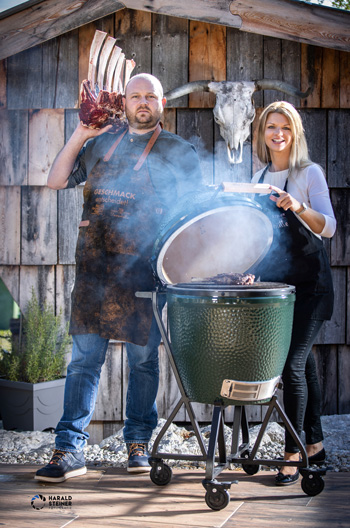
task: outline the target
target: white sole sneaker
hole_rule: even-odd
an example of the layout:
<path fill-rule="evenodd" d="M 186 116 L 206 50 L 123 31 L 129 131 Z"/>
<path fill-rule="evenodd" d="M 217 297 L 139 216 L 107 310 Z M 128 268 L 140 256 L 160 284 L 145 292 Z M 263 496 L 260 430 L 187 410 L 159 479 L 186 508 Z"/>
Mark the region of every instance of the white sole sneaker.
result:
<path fill-rule="evenodd" d="M 139 467 L 127 467 L 127 472 L 130 473 L 149 473 L 151 469 L 151 466 L 147 466 L 143 467 L 141 466 Z"/>
<path fill-rule="evenodd" d="M 77 469 L 69 472 L 60 477 L 51 477 L 41 476 L 35 475 L 34 478 L 36 480 L 48 482 L 62 482 L 70 478 L 78 476 L 85 474 L 87 471 L 87 469 L 85 465 L 84 467 L 80 468 Z"/>

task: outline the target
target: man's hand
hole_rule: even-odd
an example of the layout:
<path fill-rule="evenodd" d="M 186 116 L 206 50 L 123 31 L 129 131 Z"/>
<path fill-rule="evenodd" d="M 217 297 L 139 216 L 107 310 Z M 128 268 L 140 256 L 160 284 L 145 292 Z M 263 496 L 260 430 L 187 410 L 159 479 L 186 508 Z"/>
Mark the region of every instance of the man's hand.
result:
<path fill-rule="evenodd" d="M 100 129 L 91 129 L 79 123 L 71 137 L 63 148 L 59 153 L 54 161 L 49 174 L 47 184 L 51 189 L 63 189 L 67 187 L 68 179 L 71 172 L 74 166 L 75 161 L 81 149 L 87 140 L 103 134 L 109 131 L 113 125 L 109 125 Z"/>

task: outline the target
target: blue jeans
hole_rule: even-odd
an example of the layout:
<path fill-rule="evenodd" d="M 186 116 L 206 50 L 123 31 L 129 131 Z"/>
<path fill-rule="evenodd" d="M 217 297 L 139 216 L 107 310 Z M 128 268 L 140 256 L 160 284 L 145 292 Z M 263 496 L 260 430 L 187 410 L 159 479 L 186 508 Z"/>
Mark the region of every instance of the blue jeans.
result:
<path fill-rule="evenodd" d="M 65 386 L 64 409 L 63 415 L 56 429 L 56 448 L 67 451 L 78 452 L 82 450 L 90 435 L 85 430 L 89 424 L 94 411 L 101 370 L 104 363 L 109 340 L 101 337 L 97 334 L 73 335 L 72 358 L 67 370 L 67 376 Z M 159 379 L 158 347 L 160 343 L 161 336 L 154 317 L 147 346 L 142 346 L 126 343 L 128 362 L 130 369 L 127 396 L 124 435 L 125 442 L 148 442 L 157 423 L 157 410 L 155 401 L 158 389 Z"/>

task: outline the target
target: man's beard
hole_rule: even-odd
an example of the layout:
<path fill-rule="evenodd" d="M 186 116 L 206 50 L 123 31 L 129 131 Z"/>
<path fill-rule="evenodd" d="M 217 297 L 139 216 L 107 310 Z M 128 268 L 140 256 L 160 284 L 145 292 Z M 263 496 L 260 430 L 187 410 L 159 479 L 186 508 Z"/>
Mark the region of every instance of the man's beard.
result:
<path fill-rule="evenodd" d="M 157 112 L 152 114 L 150 110 L 145 108 L 146 114 L 142 117 L 138 117 L 138 112 L 144 108 L 142 108 L 137 110 L 135 114 L 131 114 L 126 107 L 125 110 L 126 115 L 129 125 L 136 129 L 140 130 L 145 129 L 145 130 L 154 128 L 160 120 L 161 116 L 161 112 Z"/>

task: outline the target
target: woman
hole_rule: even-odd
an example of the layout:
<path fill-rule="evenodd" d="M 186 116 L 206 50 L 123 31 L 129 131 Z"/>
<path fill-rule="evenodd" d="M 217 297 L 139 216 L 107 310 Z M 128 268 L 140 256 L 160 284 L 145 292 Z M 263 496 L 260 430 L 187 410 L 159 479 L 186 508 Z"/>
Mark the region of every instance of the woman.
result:
<path fill-rule="evenodd" d="M 259 121 L 257 147 L 258 158 L 268 165 L 253 176 L 253 183 L 269 183 L 272 194 L 258 197 L 273 223 L 274 239 L 268 254 L 255 272 L 262 281 L 282 282 L 296 286 L 296 297 L 291 344 L 282 378 L 284 387 L 284 405 L 287 416 L 299 436 L 305 431 L 307 455 L 310 463 L 322 463 L 325 459 L 320 413 L 320 391 L 316 371 L 315 361 L 311 350 L 323 321 L 331 318 L 333 307 L 333 288 L 330 268 L 321 237 L 331 238 L 337 227 L 324 174 L 321 168 L 309 159 L 307 145 L 300 115 L 291 104 L 281 101 L 270 104 L 263 110 Z M 291 485 L 299 479 L 299 468 L 289 465 L 281 468 L 276 478 L 276 485 Z M 300 457 L 298 447 L 290 434 L 286 430 L 285 441 L 285 460 L 298 461 Z"/>

